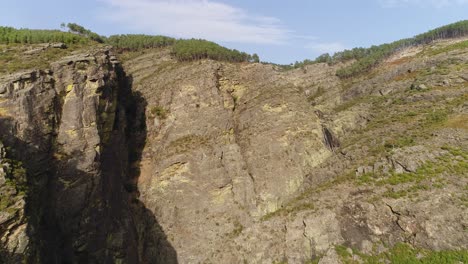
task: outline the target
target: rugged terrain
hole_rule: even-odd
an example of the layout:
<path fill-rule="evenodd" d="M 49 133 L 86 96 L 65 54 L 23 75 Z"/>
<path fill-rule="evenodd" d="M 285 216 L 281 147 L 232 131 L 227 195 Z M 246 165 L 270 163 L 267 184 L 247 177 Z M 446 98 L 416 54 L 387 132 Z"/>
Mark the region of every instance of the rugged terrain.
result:
<path fill-rule="evenodd" d="M 0 261 L 38 263 L 371 263 L 386 261 L 402 263 L 415 259 L 453 263 L 468 261 L 468 132 L 468 48 L 460 48 L 460 39 L 437 42 L 400 51 L 370 72 L 352 78 L 340 79 L 334 74 L 343 64 L 320 63 L 289 70 L 273 65 L 257 63 L 231 63 L 208 60 L 180 63 L 164 48 L 119 54 L 110 47 L 98 45 L 60 50 L 60 56 L 50 56 L 52 47 L 4 46 L 3 53 L 13 53 L 22 58 L 48 56 L 44 60 L 20 70 L 0 76 L 0 179 Z"/>

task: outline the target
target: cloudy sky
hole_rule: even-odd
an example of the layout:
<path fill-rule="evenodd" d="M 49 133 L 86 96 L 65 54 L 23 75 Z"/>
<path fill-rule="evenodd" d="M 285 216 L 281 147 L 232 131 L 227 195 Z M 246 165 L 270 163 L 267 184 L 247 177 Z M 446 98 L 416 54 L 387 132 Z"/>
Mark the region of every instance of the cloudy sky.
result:
<path fill-rule="evenodd" d="M 332 53 L 343 49 L 384 43 L 412 36 L 436 27 L 468 18 L 468 0 L 329 0 L 325 1 L 299 0 L 280 1 L 275 0 L 130 0 L 0 0 L 3 11 L 0 17 L 0 25 L 19 27 L 57 29 L 62 22 L 75 22 L 103 35 L 130 33 L 138 33 L 164 35 L 180 38 L 201 38 L 214 41 L 230 48 L 234 48 L 251 53 L 258 53 L 263 61 L 287 64 L 297 60 L 310 59 L 326 52 Z"/>

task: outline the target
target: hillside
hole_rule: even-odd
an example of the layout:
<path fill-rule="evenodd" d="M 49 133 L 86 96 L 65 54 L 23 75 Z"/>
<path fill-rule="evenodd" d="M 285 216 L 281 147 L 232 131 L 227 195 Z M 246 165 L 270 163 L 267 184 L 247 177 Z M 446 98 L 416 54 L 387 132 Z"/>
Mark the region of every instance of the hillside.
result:
<path fill-rule="evenodd" d="M 468 263 L 468 132 L 468 43 L 466 32 L 449 34 L 454 27 L 447 26 L 406 43 L 382 55 L 369 50 L 349 59 L 337 59 L 348 51 L 323 59 L 289 68 L 262 63 L 254 56 L 200 40 L 175 41 L 169 38 L 138 36 L 129 39 L 147 42 L 147 46 L 136 44 L 123 35 L 98 42 L 80 35 L 81 41 L 69 41 L 66 45 L 35 43 L 5 43 L 0 46 L 0 211 L 0 262 L 11 263 L 403 263 Z M 371 66 L 343 77 L 340 72 L 362 62 L 377 58 Z"/>

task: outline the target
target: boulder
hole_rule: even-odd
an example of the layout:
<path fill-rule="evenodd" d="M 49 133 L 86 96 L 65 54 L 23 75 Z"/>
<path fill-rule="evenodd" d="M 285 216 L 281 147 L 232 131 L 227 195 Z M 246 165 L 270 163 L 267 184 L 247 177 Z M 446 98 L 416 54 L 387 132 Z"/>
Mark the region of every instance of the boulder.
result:
<path fill-rule="evenodd" d="M 62 49 L 66 49 L 67 47 L 68 46 L 64 43 L 52 43 L 50 46 L 50 47 L 55 48 Z"/>

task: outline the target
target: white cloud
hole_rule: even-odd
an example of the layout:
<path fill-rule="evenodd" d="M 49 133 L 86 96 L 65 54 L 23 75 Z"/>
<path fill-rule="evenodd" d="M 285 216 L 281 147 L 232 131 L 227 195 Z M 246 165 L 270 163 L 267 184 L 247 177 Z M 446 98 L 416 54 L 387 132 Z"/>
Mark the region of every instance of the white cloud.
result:
<path fill-rule="evenodd" d="M 183 38 L 201 38 L 216 41 L 240 43 L 273 44 L 279 44 L 286 43 L 291 32 L 284 27 L 279 19 L 250 13 L 240 8 L 211 0 L 100 0 L 107 4 L 108 8 L 102 10 L 100 16 L 110 21 L 140 32 L 173 36 Z"/>
<path fill-rule="evenodd" d="M 468 4 L 468 0 L 379 0 L 379 4 L 380 3 L 382 7 L 389 8 L 405 6 L 414 6 L 427 7 L 427 6 L 431 7 L 440 8 Z"/>
<path fill-rule="evenodd" d="M 313 51 L 320 54 L 327 53 L 333 54 L 334 53 L 346 49 L 345 45 L 344 45 L 341 43 L 337 42 L 325 43 L 320 43 L 314 42 L 306 45 L 305 48 Z"/>

